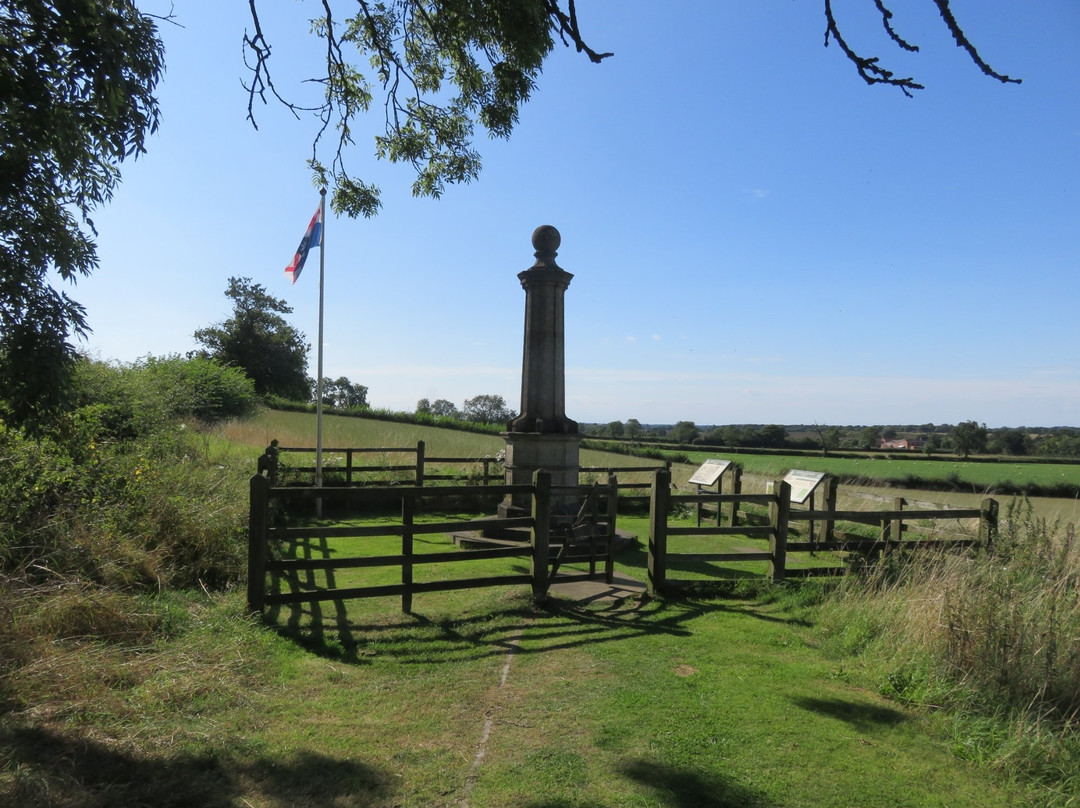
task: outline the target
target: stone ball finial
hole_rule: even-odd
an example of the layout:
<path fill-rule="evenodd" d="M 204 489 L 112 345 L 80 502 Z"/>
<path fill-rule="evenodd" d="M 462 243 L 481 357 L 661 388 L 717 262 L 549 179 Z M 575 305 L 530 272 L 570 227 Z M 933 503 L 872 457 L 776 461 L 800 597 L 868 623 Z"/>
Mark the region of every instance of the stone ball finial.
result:
<path fill-rule="evenodd" d="M 561 244 L 561 235 L 555 227 L 550 225 L 542 225 L 534 230 L 532 237 L 532 242 L 535 252 L 536 261 L 533 268 L 558 268 L 555 259 L 557 251 Z"/>

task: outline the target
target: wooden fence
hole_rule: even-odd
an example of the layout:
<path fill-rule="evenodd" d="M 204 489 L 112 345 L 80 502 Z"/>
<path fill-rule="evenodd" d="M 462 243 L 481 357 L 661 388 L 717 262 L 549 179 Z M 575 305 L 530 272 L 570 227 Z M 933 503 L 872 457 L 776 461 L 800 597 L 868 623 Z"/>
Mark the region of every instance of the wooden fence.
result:
<path fill-rule="evenodd" d="M 831 573 L 838 567 L 803 568 L 797 571 L 788 569 L 788 554 L 796 552 L 811 553 L 837 551 L 870 557 L 902 547 L 908 550 L 942 549 L 992 543 L 996 533 L 999 507 L 996 500 L 986 498 L 976 509 L 906 509 L 903 498 L 895 498 L 892 509 L 868 511 L 840 511 L 834 507 L 818 510 L 798 510 L 790 508 L 790 486 L 781 479 L 768 483 L 766 494 L 672 494 L 670 472 L 657 471 L 653 484 L 649 525 L 648 585 L 651 592 L 662 592 L 681 582 L 672 581 L 667 570 L 671 559 L 686 562 L 731 562 L 768 561 L 768 575 L 777 582 L 793 574 Z M 718 514 L 726 504 L 736 513 L 742 504 L 765 506 L 768 515 L 761 525 L 706 526 L 689 527 L 669 525 L 670 514 L 681 505 L 700 507 L 706 503 L 714 505 Z M 767 550 L 709 553 L 672 553 L 668 547 L 668 536 L 732 536 L 768 539 Z M 903 538 L 906 532 L 916 533 L 914 522 L 956 521 L 963 519 L 978 519 L 977 537 Z M 838 521 L 876 526 L 878 535 L 869 537 L 834 529 Z M 791 525 L 795 522 L 807 522 L 806 539 L 791 541 Z M 835 490 L 833 486 L 825 501 L 835 504 Z"/>
<path fill-rule="evenodd" d="M 427 455 L 425 442 L 421 440 L 413 447 L 372 447 L 324 448 L 324 485 L 342 485 L 346 487 L 365 484 L 361 474 L 403 473 L 403 483 L 419 486 L 432 482 L 459 482 L 475 479 L 478 484 L 485 486 L 504 480 L 503 461 L 498 457 L 440 457 Z M 316 450 L 311 447 L 278 447 L 275 440 L 264 457 L 271 480 L 285 482 L 290 479 L 311 485 L 315 478 L 315 465 L 296 465 L 281 461 L 280 454 L 314 455 Z M 635 466 L 584 466 L 579 469 L 580 475 L 604 474 L 651 473 L 660 468 L 670 469 L 671 461 L 656 464 Z M 409 462 L 358 465 L 356 460 L 366 455 L 395 455 L 407 457 Z M 639 496 L 623 495 L 624 500 L 638 498 L 647 501 L 650 483 L 619 482 L 619 490 L 641 492 Z M 443 473 L 437 469 L 445 465 L 476 468 L 474 473 Z M 326 465 L 325 456 L 344 459 L 344 465 Z M 368 484 L 377 485 L 382 481 L 376 480 Z"/>
<path fill-rule="evenodd" d="M 597 485 L 578 491 L 584 500 L 606 516 L 603 535 L 575 533 L 574 521 L 551 516 L 552 489 L 550 472 L 537 471 L 532 485 L 361 488 L 273 486 L 269 478 L 259 473 L 250 480 L 248 603 L 250 610 L 261 613 L 267 606 L 382 596 L 400 596 L 402 611 L 411 612 L 413 594 L 458 589 L 529 584 L 535 600 L 544 601 L 554 571 L 565 562 L 589 560 L 589 573 L 560 574 L 560 582 L 597 578 L 596 559 L 604 559 L 603 577 L 610 583 L 613 573 L 616 488 Z M 532 499 L 532 515 L 497 520 L 499 529 L 527 529 L 529 542 L 442 552 L 414 553 L 414 536 L 480 531 L 493 525 L 490 519 L 419 522 L 414 519 L 426 502 L 430 511 L 438 511 L 438 503 L 476 494 L 506 495 L 528 493 Z M 401 517 L 390 524 L 366 525 L 345 524 L 290 525 L 284 511 L 297 505 L 306 514 L 317 499 L 334 507 L 335 512 L 354 512 L 367 506 L 385 507 L 392 502 L 400 503 Z M 415 566 L 436 563 L 464 563 L 502 558 L 524 558 L 530 561 L 530 572 L 418 582 L 413 579 Z M 344 588 L 336 587 L 334 574 L 342 569 L 400 567 L 400 583 Z M 343 554 L 342 541 L 389 536 L 400 537 L 400 552 L 387 555 Z M 270 548 L 304 545 L 310 548 L 315 541 L 324 549 L 322 558 L 284 557 Z M 302 589 L 296 585 L 299 573 L 325 572 L 326 585 Z M 267 576 L 294 581 L 293 592 L 272 592 L 267 590 Z M 335 540 L 333 554 L 325 542 Z M 561 497 L 569 490 L 558 488 Z"/>
<path fill-rule="evenodd" d="M 532 485 L 461 485 L 425 486 L 423 443 L 416 450 L 416 484 L 381 487 L 343 486 L 275 486 L 272 474 L 276 466 L 265 456 L 250 484 L 248 604 L 253 611 L 280 604 L 381 596 L 400 596 L 403 611 L 410 612 L 414 593 L 528 583 L 536 600 L 545 600 L 552 577 L 563 562 L 589 561 L 589 572 L 560 576 L 565 581 L 597 578 L 596 563 L 604 561 L 603 579 L 612 581 L 618 504 L 630 499 L 619 492 L 642 484 L 621 484 L 610 472 L 606 484 L 556 490 L 560 500 L 570 493 L 584 503 L 577 517 L 551 516 L 552 490 L 549 472 L 537 471 Z M 977 509 L 908 508 L 904 499 L 896 498 L 891 509 L 841 511 L 835 508 L 835 486 L 827 486 L 823 509 L 791 509 L 789 484 L 781 480 L 770 482 L 764 494 L 729 493 L 672 494 L 670 469 L 651 467 L 647 577 L 649 591 L 661 593 L 681 584 L 668 572 L 671 560 L 684 563 L 767 562 L 767 575 L 778 581 L 792 575 L 835 570 L 844 567 L 788 569 L 788 554 L 833 551 L 870 557 L 899 548 L 914 549 L 959 547 L 992 542 L 997 528 L 998 502 L 986 498 Z M 462 497 L 498 497 L 526 493 L 532 498 L 531 515 L 496 520 L 415 521 L 416 514 L 460 502 Z M 495 524 L 502 529 L 527 530 L 528 541 L 445 552 L 414 553 L 413 540 L 416 535 L 459 533 L 489 529 Z M 528 558 L 530 572 L 447 580 L 414 582 L 413 569 L 420 564 L 465 562 L 501 558 Z M 400 519 L 390 524 L 358 525 L 345 523 L 289 524 L 284 512 L 306 512 L 317 503 L 328 504 L 334 514 L 353 514 L 363 507 L 400 507 Z M 669 536 L 721 537 L 734 536 L 767 540 L 761 551 L 674 553 L 668 547 Z M 400 583 L 344 588 L 333 584 L 336 570 L 400 566 Z M 387 555 L 344 555 L 341 543 L 336 541 L 332 558 L 326 540 L 362 538 L 400 536 L 400 552 Z M 299 573 L 326 572 L 326 586 L 288 592 L 267 592 L 267 575 L 296 581 Z M 924 523 L 978 519 L 978 535 L 942 538 Z M 270 552 L 271 547 L 307 545 L 309 552 L 316 540 L 325 550 L 322 558 L 285 557 Z M 705 505 L 731 514 L 744 524 L 701 526 L 700 512 Z M 693 505 L 700 514 L 696 528 L 669 524 L 672 512 Z M 838 522 L 875 526 L 875 536 L 837 529 Z M 768 514 L 756 524 L 748 524 L 742 506 L 755 506 Z M 795 541 L 793 523 L 808 523 Z M 383 453 L 389 449 L 351 450 Z"/>
<path fill-rule="evenodd" d="M 495 457 L 427 457 L 425 442 L 420 440 L 415 447 L 323 448 L 324 462 L 323 473 L 324 485 L 349 487 L 365 483 L 361 474 L 405 473 L 404 483 L 419 486 L 432 482 L 458 482 L 475 479 L 483 486 L 502 481 L 504 474 L 501 460 Z M 316 451 L 313 447 L 276 447 L 272 479 L 286 481 L 293 477 L 299 482 L 310 484 L 315 480 L 315 465 L 294 465 L 281 461 L 280 454 L 314 455 Z M 374 455 L 403 456 L 407 459 L 402 462 L 379 464 L 357 464 L 360 458 Z M 471 466 L 477 469 L 476 473 L 441 473 L 435 469 L 444 465 Z M 344 457 L 344 465 L 326 464 L 327 457 L 332 459 Z M 368 484 L 377 485 L 386 482 L 377 480 Z"/>

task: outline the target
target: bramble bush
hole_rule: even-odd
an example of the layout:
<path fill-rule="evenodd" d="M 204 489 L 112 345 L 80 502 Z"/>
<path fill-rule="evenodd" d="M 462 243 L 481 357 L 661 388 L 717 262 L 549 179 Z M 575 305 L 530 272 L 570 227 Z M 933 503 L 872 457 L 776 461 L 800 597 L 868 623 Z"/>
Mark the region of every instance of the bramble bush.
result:
<path fill-rule="evenodd" d="M 121 367 L 84 359 L 76 370 L 75 407 L 62 414 L 44 433 L 33 437 L 0 422 L 0 545 L 0 660 L 0 681 L 14 674 L 19 661 L 36 657 L 54 640 L 73 637 L 114 642 L 140 642 L 166 623 L 163 612 L 146 599 L 172 588 L 226 588 L 241 578 L 245 554 L 246 473 L 229 467 L 228 459 L 210 459 L 204 440 L 192 424 L 206 425 L 250 410 L 256 400 L 251 385 L 241 373 L 205 359 L 168 358 Z"/>

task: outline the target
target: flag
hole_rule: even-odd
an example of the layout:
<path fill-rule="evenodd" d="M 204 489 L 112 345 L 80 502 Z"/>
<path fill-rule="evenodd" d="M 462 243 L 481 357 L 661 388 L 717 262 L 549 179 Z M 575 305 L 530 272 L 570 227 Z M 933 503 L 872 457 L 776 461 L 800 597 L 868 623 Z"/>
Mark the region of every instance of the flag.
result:
<path fill-rule="evenodd" d="M 321 215 L 321 204 L 313 216 L 290 264 L 286 268 L 284 273 L 294 284 L 299 277 L 311 247 L 322 247 L 322 235 L 323 225 Z"/>

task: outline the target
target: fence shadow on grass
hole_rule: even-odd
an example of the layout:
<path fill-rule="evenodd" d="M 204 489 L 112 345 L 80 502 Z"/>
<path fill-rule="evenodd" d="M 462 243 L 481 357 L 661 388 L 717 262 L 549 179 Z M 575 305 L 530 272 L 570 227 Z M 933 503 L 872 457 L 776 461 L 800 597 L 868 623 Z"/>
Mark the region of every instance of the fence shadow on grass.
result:
<path fill-rule="evenodd" d="M 269 612 L 264 618 L 265 623 L 312 653 L 344 663 L 371 664 L 377 657 L 405 664 L 456 663 L 502 656 L 509 652 L 525 655 L 658 635 L 685 637 L 692 635 L 694 621 L 714 613 L 741 615 L 772 622 L 801 623 L 798 619 L 765 614 L 753 602 L 706 599 L 653 599 L 645 596 L 584 603 L 554 596 L 543 606 L 534 605 L 523 590 L 493 609 L 479 598 L 475 611 L 427 616 L 419 608 L 409 615 L 388 613 L 375 619 L 350 618 L 346 601 L 333 601 L 333 620 L 324 619 L 323 609 L 318 602 L 291 607 L 284 613 Z"/>
<path fill-rule="evenodd" d="M 246 758 L 210 751 L 200 754 L 187 752 L 171 753 L 166 756 L 148 756 L 106 744 L 73 732 L 26 727 L 0 731 L 0 765 L 14 774 L 9 792 L 0 789 L 0 803 L 23 806 L 82 805 L 196 806 L 214 808 L 246 804 L 253 791 L 269 796 L 275 804 L 318 808 L 364 794 L 369 800 L 390 801 L 401 780 L 387 771 L 370 764 L 303 751 L 279 758 L 262 757 Z"/>

